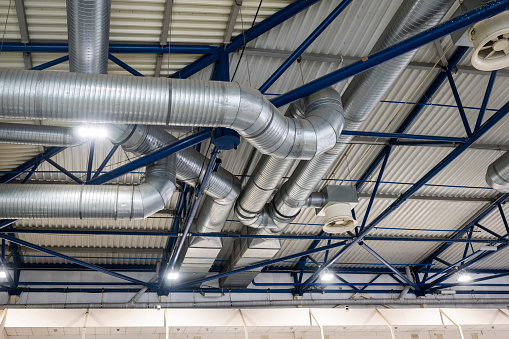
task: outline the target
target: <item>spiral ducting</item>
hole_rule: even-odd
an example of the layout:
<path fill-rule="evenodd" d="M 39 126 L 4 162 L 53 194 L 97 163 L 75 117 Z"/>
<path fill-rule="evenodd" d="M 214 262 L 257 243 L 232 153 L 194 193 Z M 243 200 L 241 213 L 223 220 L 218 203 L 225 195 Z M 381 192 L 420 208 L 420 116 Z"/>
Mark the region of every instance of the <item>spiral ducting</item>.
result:
<path fill-rule="evenodd" d="M 31 145 L 53 146 L 58 147 L 72 147 L 80 145 L 86 141 L 86 139 L 80 136 L 76 128 L 72 127 L 21 124 L 11 123 L 0 123 L 0 143 L 22 144 Z"/>
<path fill-rule="evenodd" d="M 253 227 L 275 227 L 269 219 L 269 207 L 264 207 L 280 183 L 284 175 L 286 175 L 293 163 L 292 159 L 282 159 L 265 155 L 264 154 L 258 163 L 240 196 L 236 204 L 235 209 L 236 215 L 243 224 Z M 305 119 L 314 116 L 335 116 L 339 121 L 344 121 L 341 103 L 341 98 L 338 92 L 331 88 L 327 88 L 305 98 L 291 104 L 289 110 L 288 115 L 298 118 Z M 302 203 L 302 206 L 307 198 L 307 196 Z M 266 225 L 267 221 L 271 225 Z"/>
<path fill-rule="evenodd" d="M 486 181 L 490 187 L 495 189 L 500 192 L 506 193 L 509 192 L 509 152 L 506 152 L 489 166 L 487 170 L 486 177 Z"/>
<path fill-rule="evenodd" d="M 38 119 L 69 122 L 96 122 L 180 126 L 227 127 L 235 130 L 262 153 L 284 158 L 307 159 L 326 151 L 334 146 L 341 132 L 344 121 L 342 116 L 321 112 L 303 119 L 284 117 L 260 92 L 236 83 L 158 78 L 117 76 L 111 75 L 29 71 L 23 70 L 0 69 L 0 117 L 12 119 Z"/>
<path fill-rule="evenodd" d="M 110 22 L 111 0 L 67 0 L 66 4 L 67 10 L 68 43 L 69 49 L 69 68 L 70 72 L 97 74 L 106 74 L 108 62 L 109 34 Z"/>
<path fill-rule="evenodd" d="M 413 50 L 403 55 L 388 61 L 354 77 L 342 97 L 345 117 L 345 129 L 352 130 L 358 130 L 377 105 L 383 98 L 414 56 L 417 50 Z M 274 216 L 279 222 L 280 227 L 272 231 L 282 231 L 286 226 L 300 211 L 307 198 L 316 188 L 332 166 L 343 153 L 351 140 L 353 136 L 341 136 L 334 147 L 308 161 L 301 161 L 290 178 L 281 188 L 273 200 Z M 372 50 L 370 55 L 411 37 L 438 24 L 454 2 L 453 0 L 418 0 L 416 1 L 404 1 Z"/>

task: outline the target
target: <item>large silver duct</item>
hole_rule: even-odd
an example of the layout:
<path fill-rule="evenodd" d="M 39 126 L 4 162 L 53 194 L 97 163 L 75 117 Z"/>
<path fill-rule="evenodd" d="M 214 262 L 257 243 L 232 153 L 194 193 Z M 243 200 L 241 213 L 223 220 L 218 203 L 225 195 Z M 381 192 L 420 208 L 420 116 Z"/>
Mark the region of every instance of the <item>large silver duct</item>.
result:
<path fill-rule="evenodd" d="M 390 60 L 365 72 L 355 76 L 342 97 L 346 122 L 345 129 L 352 130 L 358 130 L 362 124 L 398 78 L 415 55 L 418 50 L 413 50 L 399 57 Z M 277 231 L 282 231 L 286 226 L 300 211 L 302 204 L 316 188 L 338 158 L 345 150 L 353 136 L 341 136 L 333 148 L 315 157 L 309 161 L 304 161 L 299 164 L 291 177 L 281 188 L 273 200 L 273 217 L 279 219 Z M 453 0 L 418 0 L 414 1 L 404 1 L 370 53 L 372 54 L 411 37 L 438 24 L 454 2 Z"/>
<path fill-rule="evenodd" d="M 239 198 L 235 207 L 236 214 L 243 224 L 253 227 L 277 227 L 277 221 L 269 216 L 269 208 L 266 204 L 277 187 L 283 177 L 288 171 L 293 163 L 290 159 L 281 159 L 264 155 L 261 159 L 254 170 Z M 341 103 L 341 98 L 338 92 L 331 88 L 327 88 L 291 104 L 289 110 L 290 115 L 297 118 L 305 119 L 312 116 L 330 116 L 335 118 L 342 122 L 344 121 L 343 110 Z M 295 201 L 293 205 L 303 206 L 306 202 L 307 196 L 301 201 Z M 338 133 L 336 141 L 340 136 Z"/>
<path fill-rule="evenodd" d="M 509 192 L 509 152 L 506 152 L 489 166 L 487 170 L 486 177 L 486 181 L 490 187 L 494 188 L 498 191 L 505 193 Z"/>
<path fill-rule="evenodd" d="M 35 125 L 11 123 L 0 123 L 0 143 L 22 144 L 33 145 L 68 147 L 72 147 L 80 145 L 86 141 L 86 139 L 80 136 L 76 128 L 72 127 L 49 126 L 41 125 Z"/>
<path fill-rule="evenodd" d="M 262 153 L 284 158 L 308 159 L 329 149 L 335 145 L 344 121 L 335 116 L 316 114 L 303 119 L 284 117 L 260 92 L 236 83 L 158 78 L 117 76 L 111 75 L 46 72 L 0 69 L 0 117 L 14 119 L 37 119 L 76 122 L 95 122 L 182 126 L 227 127 L 235 130 Z"/>
<path fill-rule="evenodd" d="M 70 72 L 97 74 L 107 74 L 110 20 L 111 0 L 67 0 L 66 6 L 67 10 L 68 43 L 69 47 L 69 66 Z"/>

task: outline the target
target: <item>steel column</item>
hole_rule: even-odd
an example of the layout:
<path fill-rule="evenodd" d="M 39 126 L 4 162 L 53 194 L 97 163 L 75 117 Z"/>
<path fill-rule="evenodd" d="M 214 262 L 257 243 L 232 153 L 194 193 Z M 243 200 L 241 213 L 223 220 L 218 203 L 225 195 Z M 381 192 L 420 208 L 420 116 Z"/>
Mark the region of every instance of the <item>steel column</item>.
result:
<path fill-rule="evenodd" d="M 276 80 L 280 78 L 283 73 L 290 67 L 292 63 L 296 61 L 300 56 L 321 34 L 348 6 L 352 0 L 343 0 L 318 26 L 304 41 L 283 63 L 265 82 L 259 89 L 261 93 L 265 93 L 272 85 Z"/>
<path fill-rule="evenodd" d="M 399 56 L 409 51 L 423 46 L 428 43 L 482 20 L 503 12 L 509 9 L 509 0 L 495 0 L 466 13 L 434 27 L 412 37 L 391 47 L 374 54 L 361 60 L 308 83 L 276 98 L 272 102 L 276 107 L 280 107 L 328 87 L 348 78 L 380 64 L 386 61 Z"/>

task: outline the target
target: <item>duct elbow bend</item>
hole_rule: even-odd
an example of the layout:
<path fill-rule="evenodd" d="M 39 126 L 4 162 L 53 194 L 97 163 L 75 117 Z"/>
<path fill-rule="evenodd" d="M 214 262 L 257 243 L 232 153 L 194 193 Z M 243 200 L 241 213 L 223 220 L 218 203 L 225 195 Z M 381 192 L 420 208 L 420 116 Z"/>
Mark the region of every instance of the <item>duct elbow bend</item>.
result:
<path fill-rule="evenodd" d="M 133 219 L 143 219 L 148 217 L 165 208 L 176 190 L 175 154 L 168 157 L 151 165 L 147 166 L 144 182 L 136 188 L 139 194 L 140 204 L 141 208 L 137 211 L 142 215 L 137 215 L 133 212 Z M 133 194 L 133 200 L 137 199 Z"/>
<path fill-rule="evenodd" d="M 257 90 L 239 85 L 240 89 L 239 110 L 230 127 L 235 129 L 247 140 L 262 153 L 281 158 L 307 160 L 334 147 L 341 133 L 345 121 L 341 104 L 339 93 L 330 88 L 320 92 L 319 100 L 313 95 L 307 98 L 314 106 L 312 112 L 303 117 L 296 115 L 289 117 L 283 116 L 278 109 L 274 106 Z"/>

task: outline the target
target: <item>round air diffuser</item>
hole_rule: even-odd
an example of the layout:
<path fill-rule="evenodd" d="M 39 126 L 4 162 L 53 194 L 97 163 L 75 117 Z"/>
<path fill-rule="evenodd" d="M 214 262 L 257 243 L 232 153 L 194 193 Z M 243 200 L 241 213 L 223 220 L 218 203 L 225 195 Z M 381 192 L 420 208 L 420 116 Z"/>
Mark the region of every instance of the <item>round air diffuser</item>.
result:
<path fill-rule="evenodd" d="M 350 204 L 344 203 L 338 203 L 327 206 L 324 210 L 325 214 L 325 224 L 323 228 L 324 232 L 338 234 L 347 232 L 352 230 L 356 227 L 358 223 L 353 217 L 351 213 L 351 208 Z"/>
<path fill-rule="evenodd" d="M 471 29 L 469 36 L 474 46 L 474 51 L 471 60 L 473 66 L 479 70 L 490 71 L 501 69 L 509 66 L 509 12 L 505 12 L 475 24 Z"/>

